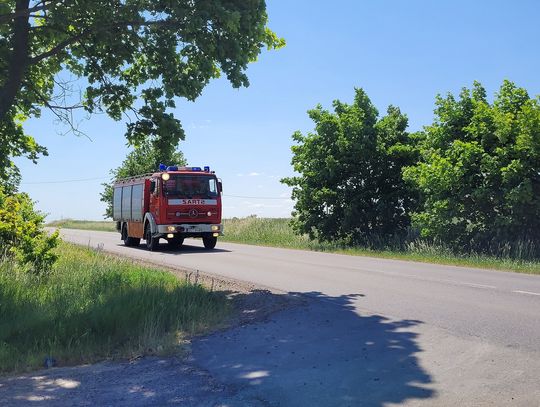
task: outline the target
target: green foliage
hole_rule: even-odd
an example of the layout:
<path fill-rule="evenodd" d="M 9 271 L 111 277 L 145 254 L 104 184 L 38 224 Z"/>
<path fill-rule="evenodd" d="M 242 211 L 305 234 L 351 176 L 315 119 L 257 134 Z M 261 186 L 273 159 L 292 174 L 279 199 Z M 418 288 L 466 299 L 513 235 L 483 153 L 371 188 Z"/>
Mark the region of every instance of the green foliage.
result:
<path fill-rule="evenodd" d="M 160 146 L 151 140 L 145 140 L 131 152 L 127 155 L 126 159 L 122 162 L 121 166 L 111 171 L 113 180 L 157 171 L 159 164 L 162 163 L 168 165 L 177 165 L 182 166 L 187 164 L 181 151 L 175 151 L 167 146 Z M 107 203 L 106 211 L 104 215 L 107 218 L 112 218 L 113 192 L 113 186 L 109 183 L 103 183 L 104 190 L 101 194 L 100 201 Z"/>
<path fill-rule="evenodd" d="M 29 265 L 31 270 L 37 273 L 48 272 L 57 258 L 52 249 L 56 247 L 59 240 L 57 231 L 51 235 L 43 230 L 44 215 L 34 210 L 33 203 L 26 193 L 7 195 L 0 189 L 0 246 L 2 250 L 1 256 L 13 259 L 20 264 Z"/>
<path fill-rule="evenodd" d="M 60 258 L 49 275 L 39 277 L 29 273 L 20 273 L 15 265 L 6 259 L 0 260 L 0 361 L 0 372 L 31 369 L 42 366 L 45 355 L 52 355 L 60 365 L 91 362 L 101 359 L 115 357 L 133 357 L 138 355 L 178 351 L 178 345 L 189 335 L 201 333 L 220 323 L 230 310 L 224 297 L 211 292 L 199 285 L 190 284 L 167 272 L 135 264 L 128 260 L 122 260 L 91 250 L 62 243 L 56 251 Z"/>
<path fill-rule="evenodd" d="M 185 137 L 180 122 L 169 111 L 175 107 L 175 98 L 196 99 L 210 80 L 224 74 L 234 87 L 248 86 L 249 82 L 245 72 L 248 64 L 255 60 L 263 47 L 270 49 L 282 47 L 285 42 L 268 29 L 265 0 L 204 0 L 200 1 L 128 0 L 3 0 L 0 4 L 0 179 L 8 180 L 7 168 L 17 172 L 11 157 L 25 156 L 35 161 L 46 149 L 25 133 L 22 125 L 28 117 L 39 117 L 42 107 L 50 109 L 58 119 L 73 125 L 72 112 L 78 109 L 91 113 L 103 112 L 115 120 L 121 120 L 124 115 L 132 115 L 133 121 L 128 121 L 126 137 L 131 145 L 138 145 L 151 136 L 163 145 L 175 146 Z M 86 83 L 86 89 L 75 89 L 71 80 L 64 79 L 70 76 L 84 79 L 77 83 Z"/>
<path fill-rule="evenodd" d="M 540 242 L 540 100 L 530 98 L 525 89 L 516 87 L 512 82 L 504 81 L 492 104 L 487 100 L 485 89 L 476 81 L 472 90 L 463 89 L 458 99 L 449 93 L 446 97 L 437 96 L 434 123 L 421 131 L 419 148 L 421 157 L 418 163 L 404 170 L 404 178 L 418 186 L 424 200 L 424 207 L 412 215 L 414 223 L 420 230 L 423 237 L 439 240 L 457 249 L 497 252 L 502 245 L 518 242 Z"/>
<path fill-rule="evenodd" d="M 297 144 L 292 147 L 293 156 L 292 163 L 297 176 L 283 179 L 284 183 L 293 187 L 292 197 L 296 200 L 293 227 L 300 234 L 308 234 L 311 238 L 326 241 L 340 240 L 352 244 L 365 243 L 374 239 L 404 233 L 409 225 L 409 211 L 417 206 L 415 194 L 403 181 L 401 175 L 402 168 L 415 162 L 416 154 L 411 137 L 406 131 L 407 119 L 397 107 L 389 106 L 387 115 L 379 119 L 378 113 L 363 89 L 357 89 L 353 105 L 348 105 L 336 100 L 333 104 L 334 112 L 324 110 L 320 105 L 307 113 L 315 123 L 315 132 L 304 135 L 297 131 L 292 138 Z"/>

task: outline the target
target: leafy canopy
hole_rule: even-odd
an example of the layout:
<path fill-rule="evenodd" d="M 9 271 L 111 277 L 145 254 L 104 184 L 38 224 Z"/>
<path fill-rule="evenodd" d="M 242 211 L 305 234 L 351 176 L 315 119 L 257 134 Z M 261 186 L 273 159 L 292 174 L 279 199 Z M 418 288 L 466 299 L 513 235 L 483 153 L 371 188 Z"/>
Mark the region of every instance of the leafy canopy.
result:
<path fill-rule="evenodd" d="M 397 107 L 389 106 L 386 116 L 379 118 L 377 110 L 362 89 L 357 89 L 352 106 L 335 100 L 333 113 L 319 106 L 307 113 L 315 124 L 315 131 L 304 136 L 299 132 L 294 133 L 293 139 L 297 144 L 292 147 L 293 156 L 292 163 L 297 176 L 283 179 L 283 183 L 293 187 L 292 197 L 296 200 L 293 226 L 297 233 L 308 233 L 310 237 L 325 241 L 340 240 L 353 244 L 371 243 L 380 238 L 385 238 L 404 232 L 409 224 L 409 211 L 416 206 L 415 195 L 402 180 L 401 171 L 403 167 L 415 163 L 415 153 L 410 136 L 406 131 L 408 120 Z"/>
<path fill-rule="evenodd" d="M 530 98 L 525 89 L 517 87 L 511 81 L 504 81 L 491 104 L 487 99 L 485 89 L 477 81 L 471 90 L 464 88 L 458 98 L 449 93 L 446 97 L 437 96 L 434 122 L 421 133 L 419 148 L 421 156 L 419 162 L 404 171 L 404 177 L 418 187 L 424 199 L 424 206 L 411 216 L 424 237 L 434 238 L 459 249 L 490 250 L 497 249 L 503 244 L 518 241 L 538 241 L 540 237 L 540 98 Z"/>
<path fill-rule="evenodd" d="M 181 151 L 172 149 L 161 149 L 154 144 L 152 140 L 144 140 L 141 144 L 128 154 L 126 158 L 119 167 L 111 171 L 113 180 L 157 171 L 160 162 L 167 165 L 174 165 L 183 166 L 187 164 L 185 159 Z M 103 183 L 104 190 L 101 194 L 100 201 L 107 203 L 106 211 L 104 215 L 107 218 L 112 218 L 113 192 L 113 186 L 109 183 Z"/>
<path fill-rule="evenodd" d="M 175 146 L 184 136 L 180 122 L 170 111 L 175 105 L 175 98 L 179 97 L 194 101 L 210 80 L 224 74 L 234 87 L 249 86 L 245 71 L 249 62 L 255 61 L 262 48 L 279 48 L 285 43 L 267 28 L 265 0 L 3 0 L 0 4 L 0 181 L 18 175 L 11 157 L 25 156 L 35 161 L 47 150 L 36 143 L 33 137 L 25 133 L 22 124 L 31 116 L 38 117 L 44 107 L 49 109 L 61 120 L 73 127 L 72 114 L 77 109 L 90 113 L 103 112 L 115 120 L 128 119 L 126 138 L 131 145 L 138 145 L 152 136 L 157 144 Z M 71 82 L 65 80 L 66 72 L 83 80 L 75 83 L 84 83 L 84 89 L 76 89 Z"/>

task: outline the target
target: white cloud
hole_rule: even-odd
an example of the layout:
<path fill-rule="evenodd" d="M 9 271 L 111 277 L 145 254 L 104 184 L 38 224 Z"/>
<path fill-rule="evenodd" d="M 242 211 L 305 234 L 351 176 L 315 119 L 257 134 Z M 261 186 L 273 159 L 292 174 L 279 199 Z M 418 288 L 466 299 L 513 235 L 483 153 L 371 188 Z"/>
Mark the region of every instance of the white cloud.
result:
<path fill-rule="evenodd" d="M 204 120 L 204 123 L 200 123 L 192 122 L 190 124 L 190 128 L 193 129 L 208 129 L 210 128 L 211 120 Z"/>
<path fill-rule="evenodd" d="M 250 176 L 258 176 L 262 174 L 255 172 L 251 172 L 247 175 Z"/>

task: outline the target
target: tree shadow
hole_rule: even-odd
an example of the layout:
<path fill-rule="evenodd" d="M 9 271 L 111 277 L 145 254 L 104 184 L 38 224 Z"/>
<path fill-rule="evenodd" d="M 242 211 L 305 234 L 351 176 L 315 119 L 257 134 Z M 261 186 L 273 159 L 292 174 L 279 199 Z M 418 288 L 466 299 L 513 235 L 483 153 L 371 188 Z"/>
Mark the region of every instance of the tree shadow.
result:
<path fill-rule="evenodd" d="M 235 387 L 244 398 L 274 402 L 282 406 L 382 406 L 388 403 L 402 403 L 411 399 L 426 399 L 434 396 L 436 392 L 427 386 L 432 382 L 430 376 L 418 363 L 417 354 L 422 351 L 413 328 L 422 322 L 413 320 L 392 320 L 379 315 L 360 315 L 355 305 L 362 295 L 355 294 L 332 297 L 318 292 L 290 293 L 289 296 L 309 298 L 307 304 L 275 314 L 265 321 L 214 334 L 196 341 L 193 346 L 193 360 L 222 382 Z"/>
<path fill-rule="evenodd" d="M 382 316 L 359 313 L 357 307 L 363 296 L 358 294 L 330 296 L 317 292 L 278 294 L 263 290 L 254 290 L 248 293 L 218 292 L 227 295 L 233 295 L 238 317 L 231 328 L 193 339 L 191 356 L 187 359 L 150 357 L 121 362 L 105 362 L 87 366 L 54 368 L 25 375 L 0 379 L 0 405 L 82 405 L 151 405 L 178 404 L 184 406 L 209 406 L 218 405 L 241 406 L 377 406 L 435 397 L 430 375 L 419 365 L 417 354 L 422 351 L 413 328 L 422 322 L 411 320 L 392 320 Z"/>

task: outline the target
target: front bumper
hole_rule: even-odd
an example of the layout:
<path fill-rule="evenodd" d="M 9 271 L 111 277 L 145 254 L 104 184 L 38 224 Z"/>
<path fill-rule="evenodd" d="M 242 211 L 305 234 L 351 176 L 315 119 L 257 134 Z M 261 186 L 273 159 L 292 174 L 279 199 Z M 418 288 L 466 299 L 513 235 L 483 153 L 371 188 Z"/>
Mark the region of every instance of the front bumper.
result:
<path fill-rule="evenodd" d="M 219 233 L 219 235 L 223 235 L 223 224 L 200 224 L 186 223 L 184 224 L 158 225 L 158 234 L 168 234 L 197 235 L 209 233 Z"/>

